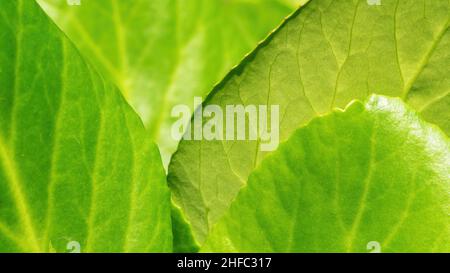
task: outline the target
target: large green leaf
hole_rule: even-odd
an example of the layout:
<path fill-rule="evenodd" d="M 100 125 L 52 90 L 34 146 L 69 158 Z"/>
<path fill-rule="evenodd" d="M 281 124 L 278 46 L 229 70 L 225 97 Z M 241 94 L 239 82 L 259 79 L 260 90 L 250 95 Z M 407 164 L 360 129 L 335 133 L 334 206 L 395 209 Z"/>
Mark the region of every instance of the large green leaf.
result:
<path fill-rule="evenodd" d="M 272 252 L 368 252 L 367 246 L 376 246 L 383 252 L 450 252 L 450 141 L 440 130 L 422 121 L 398 99 L 374 96 L 364 105 L 359 102 L 352 103 L 345 112 L 338 112 L 313 120 L 310 124 L 294 133 L 292 137 L 270 156 L 250 175 L 248 183 L 231 206 L 230 210 L 212 231 L 203 251 Z"/>
<path fill-rule="evenodd" d="M 66 0 L 39 0 L 41 4 L 81 50 L 103 72 L 112 78 L 141 117 L 150 133 L 158 142 L 166 165 L 178 142 L 171 137 L 170 129 L 174 119 L 170 117 L 172 106 L 179 104 L 193 105 L 193 96 L 206 96 L 216 83 L 248 52 L 287 16 L 301 0 L 290 1 L 276 0 L 137 0 L 130 1 L 110 0 L 80 0 L 80 6 L 68 6 Z"/>
<path fill-rule="evenodd" d="M 81 252 L 171 251 L 172 240 L 170 216 L 170 198 L 159 153 L 156 146 L 150 141 L 140 120 L 128 105 L 114 85 L 106 81 L 85 63 L 74 48 L 34 1 L 24 0 L 0 1 L 0 39 L 2 43 L 0 53 L 0 252 L 37 252 L 56 251 L 61 252 L 80 247 Z"/>
<path fill-rule="evenodd" d="M 286 140 L 296 128 L 307 123 L 316 116 L 327 113 L 335 107 L 345 107 L 352 99 L 365 98 L 370 92 L 401 97 L 416 109 L 428 121 L 438 124 L 446 133 L 450 133 L 450 33 L 449 29 L 450 5 L 449 0 L 381 0 L 381 5 L 369 5 L 374 1 L 358 0 L 350 1 L 312 0 L 293 15 L 219 84 L 205 101 L 204 105 L 216 104 L 220 106 L 241 104 L 248 105 L 280 105 L 280 140 Z M 226 210 L 241 188 L 246 182 L 249 174 L 268 153 L 260 152 L 259 141 L 182 141 L 169 167 L 169 181 L 175 201 L 182 209 L 187 219 L 193 226 L 196 239 L 201 242 L 205 237 L 209 229 Z"/>

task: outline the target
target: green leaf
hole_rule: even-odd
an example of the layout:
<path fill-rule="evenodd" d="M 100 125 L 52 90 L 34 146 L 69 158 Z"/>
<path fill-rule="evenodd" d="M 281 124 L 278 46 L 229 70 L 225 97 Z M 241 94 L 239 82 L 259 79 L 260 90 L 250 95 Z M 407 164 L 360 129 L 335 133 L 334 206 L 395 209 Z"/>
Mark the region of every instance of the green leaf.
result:
<path fill-rule="evenodd" d="M 371 245 L 378 246 L 382 252 L 450 252 L 450 141 L 440 130 L 424 122 L 398 99 L 389 99 L 385 97 L 374 96 L 364 105 L 359 102 L 352 103 L 344 112 L 337 111 L 327 116 L 314 119 L 310 124 L 294 133 L 292 137 L 275 152 L 266 158 L 250 176 L 247 186 L 243 189 L 225 217 L 216 225 L 202 251 L 238 252 L 368 252 Z"/>
<path fill-rule="evenodd" d="M 171 137 L 171 126 L 175 120 L 171 115 L 172 107 L 179 104 L 192 105 L 194 96 L 206 96 L 216 83 L 275 27 L 303 0 L 288 1 L 278 0 L 190 0 L 186 1 L 166 0 L 133 0 L 131 5 L 129 1 L 111 0 L 81 0 L 81 6 L 68 6 L 66 0 L 39 0 L 41 4 L 64 31 L 74 42 L 85 56 L 95 64 L 103 74 L 111 77 L 122 92 L 141 117 L 150 134 L 157 142 L 160 148 L 166 166 L 178 142 Z"/>
<path fill-rule="evenodd" d="M 366 0 L 344 1 L 312 0 L 293 15 L 220 83 L 204 102 L 204 106 L 209 105 L 280 105 L 280 140 L 284 141 L 300 126 L 307 124 L 312 118 L 328 113 L 335 107 L 345 107 L 352 99 L 363 99 L 372 93 L 401 97 L 418 111 L 428 121 L 439 125 L 446 133 L 450 133 L 450 32 L 449 28 L 450 4 L 448 0 L 382 0 L 380 5 L 369 5 Z M 182 141 L 169 167 L 169 184 L 173 191 L 173 197 L 193 227 L 196 238 L 201 243 L 212 226 L 227 210 L 252 171 L 267 154 L 260 151 L 260 141 Z"/>
<path fill-rule="evenodd" d="M 122 252 L 171 251 L 172 242 L 170 212 L 170 198 L 159 153 L 156 146 L 148 138 L 142 123 L 125 101 L 114 85 L 106 81 L 84 62 L 73 46 L 48 18 L 33 0 L 0 1 L 0 40 L 4 41 L 0 54 L 0 252 L 65 252 L 69 251 L 94 252 Z"/>
<path fill-rule="evenodd" d="M 176 253 L 193 253 L 198 252 L 199 246 L 195 240 L 190 227 L 181 211 L 176 205 L 172 205 L 172 212 L 173 246 L 173 251 Z"/>

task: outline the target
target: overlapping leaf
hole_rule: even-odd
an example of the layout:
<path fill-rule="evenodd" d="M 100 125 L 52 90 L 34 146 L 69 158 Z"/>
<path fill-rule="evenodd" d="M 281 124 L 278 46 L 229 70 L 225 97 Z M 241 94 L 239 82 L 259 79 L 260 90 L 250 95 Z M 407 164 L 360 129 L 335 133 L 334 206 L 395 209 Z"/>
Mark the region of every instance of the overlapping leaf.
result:
<path fill-rule="evenodd" d="M 422 121 L 398 99 L 374 96 L 365 105 L 356 101 L 343 112 L 336 112 L 324 117 L 317 118 L 305 127 L 295 132 L 292 137 L 264 161 L 250 176 L 247 186 L 243 189 L 225 217 L 214 228 L 202 251 L 230 252 L 367 252 L 374 246 L 383 252 L 450 252 L 450 141 L 440 130 Z"/>
<path fill-rule="evenodd" d="M 329 112 L 335 107 L 343 107 L 353 99 L 364 98 L 372 93 L 401 97 L 422 115 L 428 121 L 439 125 L 446 133 L 450 133 L 450 76 L 450 33 L 449 29 L 450 3 L 446 0 L 382 0 L 380 5 L 371 5 L 367 0 L 344 1 L 322 0 L 312 0 L 292 16 L 218 85 L 206 100 L 205 105 L 216 104 L 220 106 L 241 104 L 246 105 L 280 105 L 280 138 L 285 141 L 296 128 L 309 122 L 312 118 Z M 200 242 L 204 240 L 209 230 L 227 210 L 252 171 L 267 154 L 260 151 L 259 141 L 182 141 L 169 167 L 169 183 L 173 191 L 174 198 L 193 227 L 196 239 Z"/>

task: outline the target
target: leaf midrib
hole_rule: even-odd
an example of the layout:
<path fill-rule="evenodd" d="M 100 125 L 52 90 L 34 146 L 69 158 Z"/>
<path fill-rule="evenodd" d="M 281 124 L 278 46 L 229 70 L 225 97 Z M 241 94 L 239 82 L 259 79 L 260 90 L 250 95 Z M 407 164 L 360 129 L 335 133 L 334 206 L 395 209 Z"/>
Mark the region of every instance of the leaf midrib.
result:
<path fill-rule="evenodd" d="M 407 102 L 407 98 L 414 84 L 427 66 L 437 47 L 440 43 L 448 30 L 449 26 L 450 18 L 449 18 L 444 26 L 440 31 L 436 39 L 433 43 L 426 55 L 425 54 L 423 59 L 419 65 L 418 69 L 410 81 L 405 85 L 404 90 L 402 95 L 402 99 Z"/>

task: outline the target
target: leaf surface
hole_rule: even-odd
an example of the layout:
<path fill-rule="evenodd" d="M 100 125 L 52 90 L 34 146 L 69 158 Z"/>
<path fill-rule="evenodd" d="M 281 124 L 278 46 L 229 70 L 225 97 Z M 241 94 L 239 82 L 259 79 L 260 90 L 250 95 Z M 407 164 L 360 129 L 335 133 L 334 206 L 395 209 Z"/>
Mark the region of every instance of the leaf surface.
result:
<path fill-rule="evenodd" d="M 284 141 L 299 127 L 308 123 L 312 118 L 328 113 L 336 107 L 344 107 L 354 99 L 363 99 L 372 93 L 401 97 L 423 116 L 425 120 L 439 125 L 446 133 L 450 133 L 450 32 L 449 28 L 450 4 L 448 0 L 382 0 L 380 5 L 369 5 L 366 0 L 345 1 L 313 0 L 301 8 L 255 50 L 216 87 L 205 101 L 204 105 L 220 105 L 224 110 L 226 105 L 280 105 L 280 140 Z M 175 200 L 193 227 L 196 238 L 200 243 L 204 240 L 209 230 L 227 210 L 252 171 L 268 153 L 260 151 L 260 141 L 181 141 L 177 153 L 173 156 L 169 170 L 169 183 Z"/>
<path fill-rule="evenodd" d="M 140 120 L 113 84 L 105 80 L 81 58 L 78 52 L 33 0 L 0 1 L 0 40 L 3 41 L 0 56 L 0 252 L 65 252 L 70 251 L 93 252 L 163 252 L 172 250 L 172 240 L 170 214 L 170 198 L 160 157 L 157 147 L 150 141 Z"/>
<path fill-rule="evenodd" d="M 193 108 L 193 96 L 205 96 L 221 78 L 251 50 L 274 28 L 303 0 L 288 1 L 280 0 L 191 0 L 187 1 L 167 0 L 133 0 L 131 5 L 130 1 L 110 0 L 81 0 L 81 6 L 68 6 L 66 0 L 39 0 L 42 6 L 78 47 L 102 72 L 113 80 L 143 120 L 150 134 L 157 142 L 160 148 L 166 166 L 178 142 L 171 137 L 171 126 L 176 120 L 170 116 L 172 107 L 179 104 L 187 105 Z"/>
<path fill-rule="evenodd" d="M 195 253 L 199 251 L 199 246 L 195 239 L 190 226 L 187 222 L 181 210 L 177 206 L 172 204 L 172 221 L 173 243 L 173 252 L 178 253 Z"/>
<path fill-rule="evenodd" d="M 202 251 L 227 252 L 368 252 L 373 245 L 383 252 L 450 252 L 450 141 L 439 129 L 424 122 L 398 99 L 374 96 L 364 105 L 359 102 L 352 103 L 344 112 L 337 111 L 327 116 L 314 119 L 311 123 L 295 132 L 292 137 L 275 152 L 268 156 L 250 176 L 247 186 L 242 190 L 226 215 L 214 228 Z"/>

